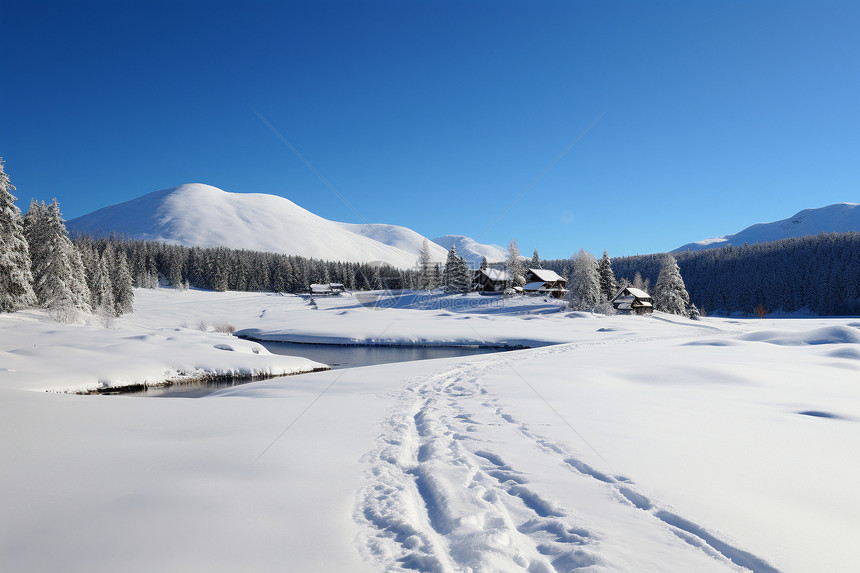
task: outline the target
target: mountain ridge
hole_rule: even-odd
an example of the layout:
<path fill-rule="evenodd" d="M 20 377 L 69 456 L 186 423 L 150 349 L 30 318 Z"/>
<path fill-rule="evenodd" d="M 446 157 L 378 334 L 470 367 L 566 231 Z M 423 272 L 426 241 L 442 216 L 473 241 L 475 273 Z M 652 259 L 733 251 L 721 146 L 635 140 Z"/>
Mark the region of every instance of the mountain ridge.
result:
<path fill-rule="evenodd" d="M 718 248 L 725 246 L 769 242 L 788 238 L 814 235 L 824 232 L 839 232 L 860 231 L 860 203 L 843 202 L 816 208 L 804 209 L 787 218 L 765 223 L 754 224 L 736 233 L 688 243 L 671 251 L 676 252 L 691 251 Z"/>
<path fill-rule="evenodd" d="M 235 248 L 304 256 L 323 260 L 368 263 L 386 263 L 399 268 L 414 268 L 426 238 L 435 262 L 444 263 L 448 250 L 407 227 L 380 223 L 344 223 L 325 219 L 280 196 L 260 193 L 231 193 L 203 183 L 188 183 L 149 193 L 128 201 L 108 206 L 68 221 L 69 232 L 103 236 L 118 234 L 131 238 L 189 246 Z M 485 247 L 472 241 L 476 247 Z"/>

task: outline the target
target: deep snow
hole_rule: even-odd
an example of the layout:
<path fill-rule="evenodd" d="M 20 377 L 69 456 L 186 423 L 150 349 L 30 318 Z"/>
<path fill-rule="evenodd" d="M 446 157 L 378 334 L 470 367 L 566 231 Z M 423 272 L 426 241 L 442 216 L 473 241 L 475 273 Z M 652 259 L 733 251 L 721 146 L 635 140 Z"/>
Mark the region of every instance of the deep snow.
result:
<path fill-rule="evenodd" d="M 253 571 L 468 570 L 725 571 L 857 571 L 860 567 L 857 551 L 860 463 L 859 321 L 855 319 L 707 319 L 697 322 L 669 317 L 606 317 L 562 311 L 551 301 L 516 299 L 482 307 L 468 297 L 381 296 L 393 309 L 347 297 L 318 299 L 316 311 L 298 296 L 182 291 L 136 291 L 136 311 L 99 336 L 121 339 L 133 330 L 161 333 L 146 343 L 170 349 L 167 332 L 182 332 L 182 352 L 162 355 L 201 364 L 216 356 L 235 357 L 244 353 L 202 350 L 217 339 L 241 346 L 254 344 L 196 330 L 201 320 L 284 337 L 305 334 L 319 340 L 452 342 L 516 340 L 560 344 L 499 354 L 375 366 L 280 378 L 226 389 L 199 400 L 92 396 L 25 391 L 63 386 L 99 369 L 103 351 L 86 360 L 95 327 L 50 326 L 28 314 L 4 315 L 2 319 L 0 482 L 0 570 Z M 139 347 L 121 344 L 116 359 L 135 360 Z"/>

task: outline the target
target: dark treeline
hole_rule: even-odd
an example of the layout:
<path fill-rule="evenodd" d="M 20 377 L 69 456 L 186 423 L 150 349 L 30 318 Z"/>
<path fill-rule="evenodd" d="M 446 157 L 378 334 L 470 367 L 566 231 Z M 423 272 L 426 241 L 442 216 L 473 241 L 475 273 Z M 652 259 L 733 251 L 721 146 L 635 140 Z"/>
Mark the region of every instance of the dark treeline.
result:
<path fill-rule="evenodd" d="M 224 248 L 185 247 L 163 243 L 117 238 L 94 238 L 82 234 L 73 240 L 80 250 L 102 252 L 108 247 L 125 252 L 135 287 L 157 288 L 160 280 L 164 280 L 172 286 L 183 288 L 191 287 L 219 291 L 232 290 L 236 291 L 307 292 L 311 283 L 341 283 L 351 290 L 392 289 L 413 288 L 416 283 L 416 271 L 397 269 L 387 265 L 373 265 L 364 263 L 330 262 L 298 256 Z"/>
<path fill-rule="evenodd" d="M 765 243 L 674 253 L 691 299 L 696 305 L 709 311 L 740 312 L 753 313 L 759 303 L 769 312 L 778 311 L 793 312 L 806 307 L 820 315 L 860 314 L 860 232 L 829 233 Z M 624 257 L 612 259 L 612 267 L 616 276 L 632 281 L 637 272 L 652 285 L 656 283 L 663 254 Z M 545 261 L 545 267 L 561 272 L 571 263 L 567 260 Z"/>

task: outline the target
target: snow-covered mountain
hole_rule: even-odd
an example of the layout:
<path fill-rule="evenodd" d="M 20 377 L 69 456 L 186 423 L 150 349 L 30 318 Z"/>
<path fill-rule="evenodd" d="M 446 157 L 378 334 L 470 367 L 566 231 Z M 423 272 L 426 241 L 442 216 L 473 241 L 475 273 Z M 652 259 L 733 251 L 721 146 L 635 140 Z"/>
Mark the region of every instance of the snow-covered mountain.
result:
<path fill-rule="evenodd" d="M 460 235 L 447 235 L 433 239 L 433 243 L 443 247 L 446 251 L 450 250 L 452 245 L 455 245 L 457 254 L 465 259 L 471 268 L 476 268 L 480 265 L 482 258 L 486 257 L 488 262 L 501 262 L 507 259 L 508 254 L 506 249 L 496 245 L 490 244 L 481 244 L 468 237 Z"/>
<path fill-rule="evenodd" d="M 400 268 L 408 268 L 415 265 L 425 237 L 412 230 L 394 225 L 376 224 L 352 224 L 330 221 L 312 213 L 283 197 L 266 194 L 230 193 L 209 185 L 193 183 L 154 192 L 130 201 L 110 206 L 68 221 L 67 226 L 71 232 L 103 236 L 119 234 L 132 238 L 192 246 L 212 247 L 223 246 L 234 248 L 274 252 L 322 259 L 372 263 L 385 262 Z M 446 250 L 430 242 L 432 255 L 438 262 L 445 262 Z"/>
<path fill-rule="evenodd" d="M 755 224 L 735 234 L 702 240 L 684 245 L 674 250 L 675 252 L 716 248 L 728 245 L 739 245 L 774 241 L 787 238 L 818 234 L 824 232 L 839 232 L 860 231 L 860 203 L 839 203 L 815 209 L 805 209 L 786 219 L 772 222 Z"/>

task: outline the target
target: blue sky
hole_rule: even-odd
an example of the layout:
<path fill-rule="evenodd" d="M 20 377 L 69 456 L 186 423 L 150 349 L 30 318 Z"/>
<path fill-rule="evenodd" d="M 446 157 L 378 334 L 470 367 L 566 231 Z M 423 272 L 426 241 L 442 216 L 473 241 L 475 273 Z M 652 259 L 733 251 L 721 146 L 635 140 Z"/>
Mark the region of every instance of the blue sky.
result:
<path fill-rule="evenodd" d="M 32 197 L 48 200 L 56 196 L 67 219 L 182 182 L 202 182 L 233 191 L 279 194 L 326 218 L 351 222 L 384 222 L 405 225 L 429 237 L 455 232 L 505 246 L 514 237 L 525 254 L 537 248 L 545 258 L 566 257 L 583 247 L 599 255 L 605 247 L 614 256 L 665 251 L 690 241 L 741 230 L 750 224 L 788 217 L 800 209 L 844 201 L 860 202 L 860 8 L 856 2 L 357 2 L 47 2 L 1 0 L 0 149 L 23 209 Z M 257 116 L 258 112 L 356 208 L 357 216 Z"/>

